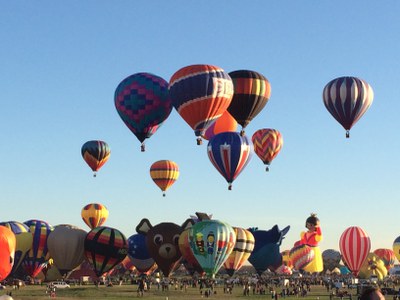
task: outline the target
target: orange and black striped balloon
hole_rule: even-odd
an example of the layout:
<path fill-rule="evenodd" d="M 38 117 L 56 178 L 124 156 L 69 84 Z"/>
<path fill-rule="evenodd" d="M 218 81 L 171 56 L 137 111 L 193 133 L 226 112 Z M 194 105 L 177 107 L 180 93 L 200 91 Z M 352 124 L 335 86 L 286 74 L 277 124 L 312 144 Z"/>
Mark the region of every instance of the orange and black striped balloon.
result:
<path fill-rule="evenodd" d="M 179 177 L 179 166 L 174 162 L 170 160 L 160 160 L 152 164 L 150 170 L 150 175 L 152 179 L 156 184 L 162 191 L 165 197 L 165 191 L 171 187 Z"/>
<path fill-rule="evenodd" d="M 110 149 L 107 143 L 103 141 L 97 140 L 93 140 L 87 142 L 82 146 L 81 151 L 82 156 L 85 161 L 94 172 L 94 176 L 96 176 L 96 172 L 108 161 L 110 154 Z"/>

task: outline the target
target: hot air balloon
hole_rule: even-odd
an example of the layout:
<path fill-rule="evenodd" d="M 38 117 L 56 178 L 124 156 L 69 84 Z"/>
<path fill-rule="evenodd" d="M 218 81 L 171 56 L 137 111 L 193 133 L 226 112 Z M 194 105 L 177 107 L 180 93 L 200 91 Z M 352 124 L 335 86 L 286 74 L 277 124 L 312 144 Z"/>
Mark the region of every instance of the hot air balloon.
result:
<path fill-rule="evenodd" d="M 109 213 L 107 209 L 104 205 L 97 203 L 91 203 L 86 205 L 82 208 L 81 215 L 82 219 L 85 223 L 87 225 L 92 229 L 93 229 L 104 224 L 108 217 Z"/>
<path fill-rule="evenodd" d="M 313 248 L 305 244 L 300 244 L 298 245 L 293 247 L 290 251 L 290 259 L 293 263 L 295 269 L 298 270 L 303 270 L 311 263 L 314 258 L 314 252 Z"/>
<path fill-rule="evenodd" d="M 233 227 L 236 237 L 235 245 L 233 250 L 224 263 L 224 267 L 229 275 L 231 276 L 242 267 L 245 262 L 247 261 L 253 250 L 255 242 L 253 234 L 249 230 L 238 227 Z"/>
<path fill-rule="evenodd" d="M 398 237 L 394 240 L 392 248 L 395 255 L 398 261 L 400 261 L 400 236 Z"/>
<path fill-rule="evenodd" d="M 388 271 L 383 260 L 380 259 L 377 255 L 373 253 L 369 253 L 367 257 L 361 267 L 358 276 L 361 279 L 368 279 L 372 276 L 377 276 L 378 280 L 382 280 L 387 276 L 388 272 Z"/>
<path fill-rule="evenodd" d="M 87 142 L 82 145 L 81 152 L 82 156 L 85 161 L 94 172 L 93 176 L 96 177 L 96 172 L 108 161 L 110 154 L 110 149 L 107 143 L 103 141 L 97 140 L 93 140 Z"/>
<path fill-rule="evenodd" d="M 331 271 L 339 266 L 340 261 L 341 259 L 341 255 L 339 251 L 332 249 L 326 249 L 328 250 L 324 250 L 322 253 L 323 264 L 325 269 Z"/>
<path fill-rule="evenodd" d="M 290 229 L 290 225 L 286 227 L 282 230 L 279 229 L 278 225 L 274 225 L 271 229 L 267 230 L 260 230 L 257 228 L 249 228 L 250 232 L 253 234 L 255 241 L 255 245 L 253 250 L 248 260 L 251 265 L 255 268 L 256 272 L 260 275 L 268 269 L 274 270 L 279 267 L 282 263 L 282 256 L 280 252 L 280 245 L 281 245 L 285 235 L 287 234 Z"/>
<path fill-rule="evenodd" d="M 250 161 L 253 153 L 253 144 L 246 136 L 242 136 L 238 133 L 234 132 L 225 132 L 216 135 L 209 141 L 207 149 L 208 156 L 211 162 L 221 175 L 225 178 L 228 183 L 228 189 L 232 190 L 232 183 L 243 170 Z"/>
<path fill-rule="evenodd" d="M 346 131 L 346 137 L 349 138 L 349 132 L 352 127 L 364 114 L 368 109 L 372 103 L 374 94 L 370 85 L 364 80 L 354 77 L 340 77 L 331 81 L 324 87 L 323 94 L 323 101 L 326 108 L 333 117 L 343 126 Z"/>
<path fill-rule="evenodd" d="M 14 261 L 14 257 L 16 246 L 16 239 L 14 233 L 8 228 L 4 226 L 0 226 L 0 279 L 1 281 L 5 280 L 10 273 L 13 267 Z"/>
<path fill-rule="evenodd" d="M 384 264 L 388 272 L 394 266 L 396 257 L 394 251 L 390 249 L 381 248 L 380 249 L 376 249 L 373 253 L 379 257 L 384 263 Z"/>
<path fill-rule="evenodd" d="M 293 274 L 292 269 L 288 266 L 284 264 L 283 264 L 274 271 L 279 275 L 284 275 L 289 276 Z"/>
<path fill-rule="evenodd" d="M 233 84 L 231 79 L 227 73 L 222 69 L 216 66 L 208 65 L 192 65 L 180 69 L 170 78 L 169 86 L 170 96 L 173 102 L 173 105 L 179 114 L 189 125 L 194 131 L 197 138 L 197 145 L 202 143 L 201 137 L 212 122 L 221 116 L 226 110 L 231 102 L 233 94 Z"/>
<path fill-rule="evenodd" d="M 28 226 L 33 237 L 33 241 L 32 246 L 24 260 L 22 264 L 27 274 L 32 277 L 36 277 L 42 270 L 47 264 L 50 257 L 48 252 L 47 241 L 49 235 L 53 228 L 51 225 L 44 221 L 40 220 L 29 220 L 23 223 Z"/>
<path fill-rule="evenodd" d="M 166 190 L 170 188 L 175 182 L 179 177 L 179 166 L 174 162 L 170 160 L 160 160 L 152 164 L 150 168 L 150 175 L 152 179 L 161 190 L 164 197 Z"/>
<path fill-rule="evenodd" d="M 201 276 L 205 275 L 205 274 L 204 270 L 203 270 L 193 254 L 189 240 L 188 235 L 189 237 L 189 232 L 190 228 L 187 228 L 180 234 L 178 242 L 179 248 L 182 255 L 183 261 L 183 263 L 188 272 L 192 275 L 196 272 Z"/>
<path fill-rule="evenodd" d="M 224 132 L 236 132 L 237 126 L 238 123 L 236 121 L 228 111 L 225 111 L 220 117 L 211 123 L 209 127 L 207 127 L 203 136 L 202 137 L 207 140 L 209 140 L 214 136 L 217 134 Z"/>
<path fill-rule="evenodd" d="M 189 243 L 193 254 L 197 261 L 204 271 L 209 277 L 213 278 L 229 256 L 233 250 L 235 243 L 236 237 L 234 229 L 227 223 L 216 220 L 204 220 L 194 224 L 189 230 Z"/>
<path fill-rule="evenodd" d="M 88 232 L 85 238 L 84 243 L 85 256 L 94 268 L 96 275 L 99 277 L 110 270 L 119 263 L 126 257 L 128 251 L 128 247 L 125 236 L 118 230 L 110 227 L 101 226 L 95 228 Z"/>
<path fill-rule="evenodd" d="M 279 131 L 275 129 L 265 128 L 267 129 L 260 129 L 255 132 L 252 137 L 252 141 L 254 146 L 254 151 L 256 154 L 262 161 L 266 166 L 266 171 L 269 171 L 269 166 L 274 158 L 278 155 L 283 145 L 283 139 Z"/>
<path fill-rule="evenodd" d="M 180 234 L 182 233 L 184 229 L 192 224 L 192 220 L 188 219 L 180 226 L 174 223 L 168 222 L 164 222 L 153 226 L 148 219 L 144 218 L 140 222 L 135 229 L 138 233 L 146 235 L 146 243 L 147 249 L 150 255 L 155 261 L 161 271 L 163 272 L 164 276 L 168 277 L 176 267 L 178 265 L 181 258 L 181 253 L 178 244 Z"/>
<path fill-rule="evenodd" d="M 143 234 L 134 234 L 128 238 L 128 256 L 131 261 L 136 268 L 140 273 L 145 273 L 151 269 L 155 263 L 154 259 L 150 255 L 147 249 L 146 240 L 146 236 Z"/>
<path fill-rule="evenodd" d="M 150 73 L 136 73 L 126 78 L 117 86 L 114 98 L 115 106 L 119 115 L 127 127 L 128 127 L 141 143 L 141 152 L 145 151 L 145 140 L 152 136 L 169 116 L 172 109 L 172 102 L 169 96 L 168 89 L 168 83 L 162 78 Z"/>
<path fill-rule="evenodd" d="M 357 276 L 359 272 L 362 265 L 366 259 L 370 251 L 371 244 L 370 239 L 367 233 L 361 228 L 357 226 L 353 226 L 346 229 L 342 234 L 340 238 L 339 243 L 340 251 L 342 255 L 342 259 L 355 276 Z"/>
<path fill-rule="evenodd" d="M 244 130 L 249 123 L 258 115 L 268 102 L 271 92 L 270 82 L 261 74 L 257 72 L 248 70 L 237 70 L 229 73 L 234 85 L 234 94 L 231 102 L 227 110 L 236 120 L 242 127 L 242 135 L 244 134 Z"/>
<path fill-rule="evenodd" d="M 4 226 L 10 229 L 14 233 L 16 240 L 16 246 L 15 251 L 14 262 L 13 267 L 11 273 L 12 274 L 17 271 L 22 262 L 25 258 L 28 252 L 32 246 L 33 237 L 28 226 L 20 222 L 14 221 L 10 221 L 6 222 L 0 222 L 0 226 Z"/>
<path fill-rule="evenodd" d="M 82 263 L 85 258 L 84 251 L 84 243 L 87 232 L 75 226 L 66 224 L 65 224 L 55 226 L 53 231 L 50 234 L 47 240 L 47 245 L 54 264 L 63 276 L 77 267 Z"/>

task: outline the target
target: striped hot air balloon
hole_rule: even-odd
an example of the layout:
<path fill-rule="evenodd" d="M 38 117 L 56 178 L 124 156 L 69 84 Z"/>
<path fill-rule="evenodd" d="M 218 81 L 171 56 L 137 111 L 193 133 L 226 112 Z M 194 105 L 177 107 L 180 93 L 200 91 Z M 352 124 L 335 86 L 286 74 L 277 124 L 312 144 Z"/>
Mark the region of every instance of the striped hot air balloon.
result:
<path fill-rule="evenodd" d="M 125 236 L 118 230 L 113 228 L 100 226 L 93 229 L 86 235 L 84 243 L 85 256 L 92 265 L 97 276 L 99 277 L 103 274 L 109 271 L 126 257 L 128 252 L 128 245 Z"/>
<path fill-rule="evenodd" d="M 85 161 L 94 172 L 93 176 L 96 177 L 96 172 L 108 161 L 110 154 L 110 149 L 107 143 L 103 141 L 97 140 L 93 140 L 87 142 L 82 145 L 81 152 L 82 156 Z"/>
<path fill-rule="evenodd" d="M 232 100 L 233 94 L 233 84 L 229 75 L 220 67 L 209 65 L 200 64 L 198 65 L 193 65 L 182 68 L 172 75 L 169 84 L 170 95 L 173 105 L 179 114 L 189 125 L 194 131 L 198 138 L 196 143 L 201 144 L 201 137 L 212 122 L 218 118 L 225 112 Z"/>
<path fill-rule="evenodd" d="M 353 226 L 346 229 L 342 234 L 339 241 L 339 245 L 340 251 L 342 255 L 342 259 L 346 264 L 348 268 L 352 271 L 355 276 L 357 276 L 363 263 L 367 258 L 367 257 L 370 252 L 371 242 L 369 237 L 367 233 L 361 228 L 357 226 Z"/>
<path fill-rule="evenodd" d="M 234 85 L 234 94 L 231 102 L 227 110 L 236 120 L 242 127 L 242 134 L 244 134 L 244 130 L 249 123 L 259 114 L 266 105 L 270 97 L 271 89 L 269 81 L 261 74 L 257 72 L 248 70 L 237 70 L 229 73 Z"/>
<path fill-rule="evenodd" d="M 309 264 L 313 261 L 314 257 L 314 252 L 313 248 L 305 244 L 301 244 L 293 247 L 290 251 L 289 257 L 293 264 L 295 269 L 298 270 L 302 270 Z"/>
<path fill-rule="evenodd" d="M 379 257 L 384 263 L 388 271 L 394 266 L 396 258 L 395 255 L 394 251 L 392 249 L 380 248 L 373 251 L 373 253 Z"/>
<path fill-rule="evenodd" d="M 165 192 L 172 186 L 179 177 L 179 166 L 174 162 L 170 160 L 160 160 L 152 164 L 150 168 L 150 175 L 152 179 L 155 183 L 161 190 L 163 192 L 163 196 L 165 196 Z"/>
<path fill-rule="evenodd" d="M 340 77 L 331 81 L 324 87 L 323 94 L 323 101 L 326 108 L 333 117 L 343 126 L 346 131 L 346 137 L 349 138 L 349 132 L 352 127 L 365 113 L 373 102 L 374 93 L 370 85 L 364 80 L 354 77 Z"/>
<path fill-rule="evenodd" d="M 221 175 L 225 178 L 228 183 L 228 188 L 230 191 L 232 187 L 232 183 L 243 170 L 251 159 L 253 151 L 253 143 L 246 136 L 242 136 L 238 133 L 234 132 L 225 132 L 216 135 L 209 141 L 207 149 L 208 156 L 211 162 Z"/>
<path fill-rule="evenodd" d="M 168 83 L 162 78 L 153 74 L 141 72 L 131 75 L 124 79 L 116 88 L 114 99 L 116 109 L 122 120 L 125 124 L 137 138 L 141 143 L 141 152 L 145 151 L 144 141 L 153 135 L 168 117 L 172 110 L 172 102 L 169 96 L 168 89 Z"/>
<path fill-rule="evenodd" d="M 260 129 L 255 132 L 252 137 L 252 141 L 254 146 L 254 151 L 256 154 L 263 162 L 266 166 L 266 171 L 269 171 L 269 166 L 272 161 L 279 153 L 283 145 L 283 140 L 282 136 L 278 130 L 266 128 L 267 129 Z"/>
<path fill-rule="evenodd" d="M 81 215 L 82 219 L 85 223 L 87 225 L 92 229 L 99 226 L 103 225 L 106 221 L 108 217 L 109 213 L 107 209 L 104 205 L 97 203 L 91 203 L 84 206 L 81 211 Z"/>
<path fill-rule="evenodd" d="M 236 235 L 236 241 L 233 250 L 224 263 L 224 267 L 229 275 L 232 276 L 235 272 L 239 270 L 248 259 L 254 249 L 255 241 L 253 234 L 249 230 L 238 227 L 233 227 Z"/>

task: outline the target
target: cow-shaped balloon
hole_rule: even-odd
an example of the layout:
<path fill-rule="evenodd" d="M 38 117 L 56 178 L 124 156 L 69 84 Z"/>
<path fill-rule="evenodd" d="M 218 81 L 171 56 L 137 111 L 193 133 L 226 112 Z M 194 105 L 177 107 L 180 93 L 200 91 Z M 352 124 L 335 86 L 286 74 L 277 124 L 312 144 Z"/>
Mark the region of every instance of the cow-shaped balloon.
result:
<path fill-rule="evenodd" d="M 278 225 L 274 225 L 270 230 L 258 230 L 258 228 L 249 228 L 250 232 L 254 235 L 255 243 L 254 248 L 248 260 L 256 270 L 256 272 L 260 275 L 269 268 L 272 272 L 282 264 L 282 256 L 279 248 L 285 235 L 286 235 L 290 228 L 290 226 L 285 227 L 283 230 L 279 230 Z"/>

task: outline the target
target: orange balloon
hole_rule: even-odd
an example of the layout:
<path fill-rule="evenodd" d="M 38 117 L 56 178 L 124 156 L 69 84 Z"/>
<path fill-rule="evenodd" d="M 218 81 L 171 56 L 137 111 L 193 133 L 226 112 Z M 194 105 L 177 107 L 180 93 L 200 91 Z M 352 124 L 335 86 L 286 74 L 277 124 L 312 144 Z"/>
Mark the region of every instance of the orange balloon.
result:
<path fill-rule="evenodd" d="M 14 262 L 14 257 L 16 246 L 16 238 L 13 232 L 8 228 L 4 226 L 0 226 L 0 281 L 4 280 L 10 273 L 12 269 Z"/>
<path fill-rule="evenodd" d="M 236 132 L 238 123 L 237 122 L 228 111 L 226 111 L 209 126 L 202 137 L 207 140 L 209 140 L 214 136 L 220 133 L 225 132 Z"/>

